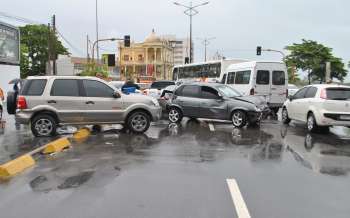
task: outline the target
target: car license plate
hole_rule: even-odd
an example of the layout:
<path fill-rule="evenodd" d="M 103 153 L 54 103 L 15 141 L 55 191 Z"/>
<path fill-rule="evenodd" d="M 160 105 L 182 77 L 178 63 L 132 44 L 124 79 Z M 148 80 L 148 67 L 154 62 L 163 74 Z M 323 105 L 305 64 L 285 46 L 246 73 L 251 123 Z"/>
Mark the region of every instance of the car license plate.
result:
<path fill-rule="evenodd" d="M 350 120 L 350 115 L 341 115 L 340 118 L 342 120 Z"/>

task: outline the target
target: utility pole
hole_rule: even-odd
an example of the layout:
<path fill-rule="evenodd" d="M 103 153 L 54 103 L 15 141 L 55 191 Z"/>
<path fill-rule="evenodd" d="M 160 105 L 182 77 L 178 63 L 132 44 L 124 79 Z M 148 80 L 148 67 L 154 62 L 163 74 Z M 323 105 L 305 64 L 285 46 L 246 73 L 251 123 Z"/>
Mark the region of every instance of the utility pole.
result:
<path fill-rule="evenodd" d="M 51 75 L 51 58 L 52 50 L 51 35 L 51 25 L 52 24 L 48 23 L 48 59 L 46 73 L 47 75 Z"/>
<path fill-rule="evenodd" d="M 51 40 L 52 39 L 52 53 L 53 69 L 53 75 L 57 75 L 56 58 L 56 47 L 55 43 L 56 35 L 56 19 L 54 14 L 52 17 L 52 33 L 53 31 L 52 35 L 50 34 L 52 36 Z"/>
<path fill-rule="evenodd" d="M 87 52 L 87 63 L 90 63 L 89 48 L 89 37 L 87 34 L 86 38 L 87 36 L 87 46 L 86 44 L 87 48 L 86 46 Z"/>
<path fill-rule="evenodd" d="M 99 39 L 99 35 L 98 20 L 98 0 L 94 1 L 96 2 L 96 42 L 97 42 L 96 46 L 97 60 L 99 60 L 99 44 L 98 46 Z"/>
<path fill-rule="evenodd" d="M 205 46 L 205 50 L 204 57 L 205 63 L 207 60 L 207 47 L 210 43 L 211 40 L 215 39 L 215 37 L 210 37 L 212 38 L 203 38 L 205 39 L 197 38 L 201 40 L 202 40 L 202 44 Z"/>
<path fill-rule="evenodd" d="M 192 63 L 193 61 L 193 55 L 192 32 L 192 17 L 198 14 L 199 12 L 199 11 L 195 9 L 195 8 L 209 4 L 209 2 L 206 2 L 199 4 L 193 6 L 192 1 L 188 4 L 190 5 L 186 5 L 176 2 L 174 2 L 175 5 L 184 7 L 187 9 L 183 12 L 188 16 L 189 16 L 190 20 L 190 43 L 189 54 L 190 52 L 189 62 Z"/>

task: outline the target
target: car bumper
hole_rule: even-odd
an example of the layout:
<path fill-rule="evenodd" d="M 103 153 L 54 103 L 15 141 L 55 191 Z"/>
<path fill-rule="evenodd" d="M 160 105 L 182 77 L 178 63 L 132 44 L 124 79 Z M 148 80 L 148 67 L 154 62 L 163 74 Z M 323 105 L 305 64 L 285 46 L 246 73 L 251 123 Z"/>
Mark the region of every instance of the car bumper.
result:
<path fill-rule="evenodd" d="M 322 113 L 322 114 L 319 121 L 318 120 L 318 125 L 323 126 L 350 126 L 350 113 L 329 113 L 325 112 L 327 113 Z M 344 116 L 348 116 L 347 117 L 345 120 Z"/>
<path fill-rule="evenodd" d="M 22 124 L 26 124 L 30 123 L 31 118 L 32 116 L 32 112 L 19 111 L 21 112 L 17 112 L 15 116 L 16 123 Z"/>
<path fill-rule="evenodd" d="M 162 115 L 162 109 L 159 105 L 158 107 L 154 107 L 150 109 L 150 112 L 152 116 L 152 121 L 155 121 L 153 122 L 160 120 Z"/>
<path fill-rule="evenodd" d="M 256 123 L 260 121 L 262 117 L 262 114 L 264 113 L 255 111 L 250 111 L 247 113 L 248 117 L 248 122 L 251 123 Z"/>

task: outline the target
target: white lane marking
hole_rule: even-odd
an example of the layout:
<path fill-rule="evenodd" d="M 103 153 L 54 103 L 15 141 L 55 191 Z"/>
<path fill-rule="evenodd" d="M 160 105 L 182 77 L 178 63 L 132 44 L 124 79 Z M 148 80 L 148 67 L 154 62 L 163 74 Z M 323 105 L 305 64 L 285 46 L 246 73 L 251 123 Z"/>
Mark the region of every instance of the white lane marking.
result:
<path fill-rule="evenodd" d="M 209 127 L 210 131 L 213 131 L 211 132 L 215 131 L 215 129 L 213 123 L 209 123 Z"/>
<path fill-rule="evenodd" d="M 233 200 L 234 205 L 236 209 L 236 212 L 239 218 L 251 218 L 247 207 L 241 193 L 238 185 L 235 179 L 228 179 L 226 180 Z"/>

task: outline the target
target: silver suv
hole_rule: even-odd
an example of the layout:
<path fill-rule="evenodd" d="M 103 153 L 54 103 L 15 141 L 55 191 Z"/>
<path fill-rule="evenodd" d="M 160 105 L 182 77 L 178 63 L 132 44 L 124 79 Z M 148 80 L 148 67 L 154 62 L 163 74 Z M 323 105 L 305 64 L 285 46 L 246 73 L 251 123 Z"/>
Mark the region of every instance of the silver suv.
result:
<path fill-rule="evenodd" d="M 112 124 L 122 124 L 135 133 L 142 133 L 148 130 L 151 121 L 155 121 L 161 118 L 161 107 L 156 99 L 142 95 L 131 94 L 125 95 L 104 81 L 94 77 L 60 76 L 45 76 L 41 77 L 29 77 L 26 81 L 17 99 L 16 121 L 22 124 L 30 124 L 32 132 L 35 136 L 51 136 L 56 134 L 56 128 L 61 125 L 89 125 Z"/>

